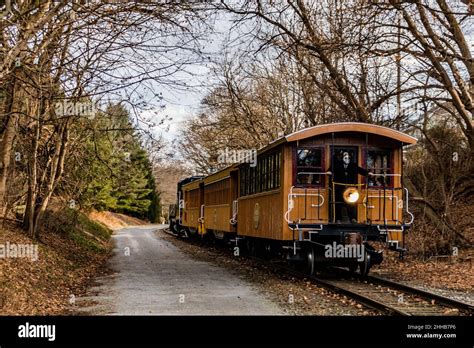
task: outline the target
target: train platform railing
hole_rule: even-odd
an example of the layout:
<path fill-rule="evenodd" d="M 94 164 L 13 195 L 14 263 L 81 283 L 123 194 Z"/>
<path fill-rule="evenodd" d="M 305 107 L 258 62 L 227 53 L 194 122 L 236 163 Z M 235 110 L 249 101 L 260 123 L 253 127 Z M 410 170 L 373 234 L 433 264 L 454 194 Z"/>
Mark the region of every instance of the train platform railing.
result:
<path fill-rule="evenodd" d="M 301 185 L 291 186 L 288 196 L 288 208 L 285 214 L 285 220 L 289 225 L 300 224 L 321 223 L 321 211 L 326 205 L 331 211 L 331 215 L 327 220 L 328 223 L 337 223 L 336 216 L 336 204 L 348 204 L 345 202 L 336 200 L 336 186 L 339 185 L 348 188 L 352 187 L 360 190 L 363 195 L 363 199 L 358 199 L 356 204 L 364 208 L 367 223 L 368 220 L 368 210 L 376 207 L 370 205 L 370 201 L 374 199 L 378 199 L 378 214 L 376 218 L 371 220 L 382 222 L 386 226 L 391 225 L 408 226 L 412 224 L 415 216 L 409 211 L 408 204 L 408 190 L 402 186 L 371 186 L 367 183 L 353 184 L 339 183 L 332 181 L 330 185 L 322 186 L 318 185 L 314 187 Z M 302 215 L 296 220 L 291 220 L 291 214 L 295 207 L 295 200 L 304 198 Z M 317 208 L 316 218 L 312 219 L 308 218 L 307 210 L 309 206 L 308 201 L 313 197 L 317 197 L 319 201 L 315 204 L 311 203 L 309 208 Z M 382 173 L 380 174 L 368 173 L 369 176 L 382 177 L 385 184 L 387 177 L 401 177 L 401 174 L 392 174 Z M 312 175 L 331 175 L 331 172 L 301 172 L 297 174 Z M 401 217 L 398 210 L 403 209 L 411 219 L 407 222 L 403 220 L 403 213 Z M 321 191 L 331 191 L 327 196 L 332 198 L 327 203 Z M 402 190 L 401 196 L 397 193 Z"/>
<path fill-rule="evenodd" d="M 382 177 L 383 186 L 368 186 L 366 189 L 372 191 L 371 195 L 367 192 L 363 203 L 366 208 L 366 215 L 369 208 L 368 203 L 368 199 L 373 198 L 378 199 L 378 205 L 379 209 L 378 214 L 377 221 L 383 221 L 386 226 L 390 222 L 394 222 L 399 225 L 404 226 L 410 226 L 414 220 L 414 216 L 409 209 L 409 190 L 401 184 L 398 186 L 386 186 L 386 178 L 395 177 L 401 178 L 402 174 L 376 173 L 368 173 L 369 176 L 376 177 Z M 386 218 L 386 203 L 387 199 L 391 201 L 390 207 L 390 211 L 392 218 L 390 221 Z M 400 209 L 404 210 L 407 215 L 411 218 L 408 222 L 403 220 L 403 216 L 399 217 L 399 211 Z M 401 191 L 401 195 L 396 194 L 394 193 Z M 375 190 L 378 194 L 373 194 Z M 393 219 L 394 213 L 395 211 L 395 219 Z"/>
<path fill-rule="evenodd" d="M 321 210 L 324 205 L 327 205 L 324 196 L 321 191 L 321 189 L 326 190 L 326 188 L 320 185 L 316 185 L 313 187 L 307 187 L 303 185 L 293 185 L 290 189 L 288 196 L 288 208 L 285 214 L 285 219 L 288 224 L 302 223 L 304 221 L 308 223 L 321 221 Z M 295 207 L 295 200 L 299 198 L 299 197 L 303 197 L 304 201 L 304 214 L 298 221 L 294 221 L 290 220 L 291 213 Z M 311 208 L 317 208 L 316 219 L 308 218 L 307 210 L 308 202 L 308 197 L 317 197 L 319 201 L 315 204 L 311 203 Z M 297 175 L 319 176 L 323 175 L 327 176 L 331 174 L 328 172 L 305 172 L 298 172 Z M 303 192 L 297 192 L 294 190 L 303 190 Z"/>

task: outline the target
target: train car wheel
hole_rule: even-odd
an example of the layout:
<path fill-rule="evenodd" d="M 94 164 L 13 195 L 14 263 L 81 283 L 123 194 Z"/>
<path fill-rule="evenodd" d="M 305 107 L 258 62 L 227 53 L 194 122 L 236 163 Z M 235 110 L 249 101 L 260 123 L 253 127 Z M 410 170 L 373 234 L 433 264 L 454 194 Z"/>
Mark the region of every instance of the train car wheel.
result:
<path fill-rule="evenodd" d="M 365 252 L 364 259 L 360 264 L 360 272 L 362 276 L 368 275 L 371 265 L 371 255 L 366 250 Z"/>
<path fill-rule="evenodd" d="M 179 234 L 184 237 L 187 238 L 189 238 L 189 236 L 187 231 L 184 227 L 183 230 L 182 228 Z"/>
<path fill-rule="evenodd" d="M 272 246 L 270 242 L 268 241 L 266 242 L 264 242 L 263 247 L 263 252 L 262 252 L 264 259 L 268 260 L 271 259 L 272 255 Z"/>
<path fill-rule="evenodd" d="M 251 243 L 249 238 L 246 238 L 244 241 L 244 251 L 246 255 L 250 255 L 250 253 Z"/>
<path fill-rule="evenodd" d="M 249 238 L 248 245 L 248 249 L 249 255 L 253 257 L 257 257 L 258 255 L 258 250 L 257 241 L 251 240 Z"/>
<path fill-rule="evenodd" d="M 308 274 L 313 275 L 315 271 L 315 254 L 314 249 L 311 245 L 308 250 L 306 252 L 306 271 Z"/>

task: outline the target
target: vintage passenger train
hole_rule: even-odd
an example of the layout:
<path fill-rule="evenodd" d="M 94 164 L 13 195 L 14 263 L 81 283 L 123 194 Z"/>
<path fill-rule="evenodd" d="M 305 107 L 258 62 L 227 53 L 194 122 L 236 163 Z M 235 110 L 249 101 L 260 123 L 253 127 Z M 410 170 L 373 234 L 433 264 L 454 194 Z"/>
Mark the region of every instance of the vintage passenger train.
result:
<path fill-rule="evenodd" d="M 178 182 L 178 201 L 175 220 L 171 222 L 172 229 L 177 233 L 228 240 L 252 254 L 279 255 L 304 266 L 309 273 L 313 273 L 318 264 L 340 265 L 355 271 L 359 266 L 361 274 L 367 274 L 371 266 L 382 262 L 382 250 L 376 250 L 369 242 L 379 242 L 403 256 L 405 231 L 415 219 L 408 209 L 408 190 L 402 186 L 403 168 L 403 146 L 416 143 L 416 139 L 406 134 L 385 127 L 362 123 L 347 122 L 315 126 L 284 136 L 258 151 L 256 165 L 249 163 L 237 163 L 206 177 L 194 176 Z"/>

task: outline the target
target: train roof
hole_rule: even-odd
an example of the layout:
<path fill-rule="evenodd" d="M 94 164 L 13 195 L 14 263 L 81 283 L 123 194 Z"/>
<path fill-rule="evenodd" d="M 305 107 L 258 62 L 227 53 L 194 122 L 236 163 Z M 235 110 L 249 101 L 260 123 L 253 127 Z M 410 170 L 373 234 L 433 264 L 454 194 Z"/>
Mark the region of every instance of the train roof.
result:
<path fill-rule="evenodd" d="M 195 181 L 199 181 L 204 177 L 202 176 L 193 176 L 182 179 L 178 183 L 178 185 L 183 186 Z"/>
<path fill-rule="evenodd" d="M 235 165 L 231 165 L 218 171 L 203 178 L 204 185 L 209 185 L 218 181 L 220 181 L 228 178 Z"/>
<path fill-rule="evenodd" d="M 393 139 L 405 144 L 416 144 L 417 139 L 402 132 L 383 126 L 358 122 L 342 122 L 338 123 L 319 125 L 304 129 L 285 136 L 286 141 L 290 142 L 328 133 L 349 132 L 357 132 L 374 134 Z"/>
<path fill-rule="evenodd" d="M 345 132 L 354 132 L 374 134 L 377 135 L 395 140 L 401 143 L 401 145 L 408 144 L 416 144 L 417 139 L 402 132 L 383 126 L 358 122 L 341 122 L 339 123 L 323 124 L 303 129 L 279 138 L 266 146 L 261 148 L 258 152 L 261 153 L 269 150 L 283 143 L 292 142 L 325 134 Z"/>

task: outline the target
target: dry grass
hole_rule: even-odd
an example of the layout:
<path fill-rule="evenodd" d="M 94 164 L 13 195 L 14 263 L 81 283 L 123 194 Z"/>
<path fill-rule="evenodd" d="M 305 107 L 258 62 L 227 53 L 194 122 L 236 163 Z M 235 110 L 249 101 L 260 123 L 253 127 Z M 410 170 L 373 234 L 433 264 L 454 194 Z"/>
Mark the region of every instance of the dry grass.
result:
<path fill-rule="evenodd" d="M 147 223 L 139 219 L 121 214 L 109 212 L 101 212 L 93 211 L 87 215 L 93 220 L 101 223 L 109 228 L 113 230 L 124 227 L 135 225 L 143 225 Z"/>
<path fill-rule="evenodd" d="M 393 279 L 414 282 L 420 285 L 428 286 L 442 289 L 457 290 L 470 293 L 474 293 L 473 271 L 474 249 L 468 249 L 466 250 L 461 250 L 457 257 L 432 257 L 425 261 L 420 260 L 414 257 L 409 255 L 402 261 L 398 260 L 393 253 L 386 253 L 384 262 L 379 266 L 374 266 L 374 272 L 379 272 Z"/>
<path fill-rule="evenodd" d="M 469 245 L 474 246 L 474 204 L 464 204 L 460 203 L 452 207 L 451 218 L 455 230 L 465 237 L 466 241 L 461 244 L 455 241 L 455 235 L 449 231 L 442 231 L 430 222 L 424 219 L 422 210 L 418 209 L 414 211 L 415 215 L 415 220 L 413 225 L 408 231 L 406 237 L 406 245 L 411 255 L 425 261 L 435 256 L 445 256 L 452 255 L 454 246 L 459 249 L 469 249 Z"/>
<path fill-rule="evenodd" d="M 36 242 L 29 238 L 17 225 L 7 222 L 0 230 L 0 244 L 38 244 L 38 260 L 34 261 L 29 258 L 0 258 L 0 315 L 54 315 L 67 313 L 70 306 L 70 301 L 82 294 L 95 276 L 105 271 L 104 264 L 109 255 L 111 248 L 109 239 L 111 231 L 91 221 L 81 214 L 78 224 L 70 225 L 70 216 L 50 213 L 46 224 L 41 233 L 41 242 Z M 55 230 L 46 226 L 52 224 L 56 225 Z"/>
<path fill-rule="evenodd" d="M 458 204 L 452 208 L 452 220 L 456 229 L 470 242 L 471 246 L 467 245 L 461 246 L 453 242 L 453 236 L 446 232 L 441 232 L 432 225 L 424 221 L 421 216 L 422 211 L 415 211 L 416 216 L 414 225 L 406 233 L 406 245 L 408 252 L 404 260 L 399 260 L 396 252 L 386 252 L 384 256 L 385 260 L 380 266 L 375 266 L 373 269 L 397 280 L 409 281 L 436 288 L 474 292 L 474 283 L 472 279 L 474 254 L 474 218 L 473 214 L 474 204 Z M 458 256 L 453 256 L 453 248 L 457 248 Z"/>

